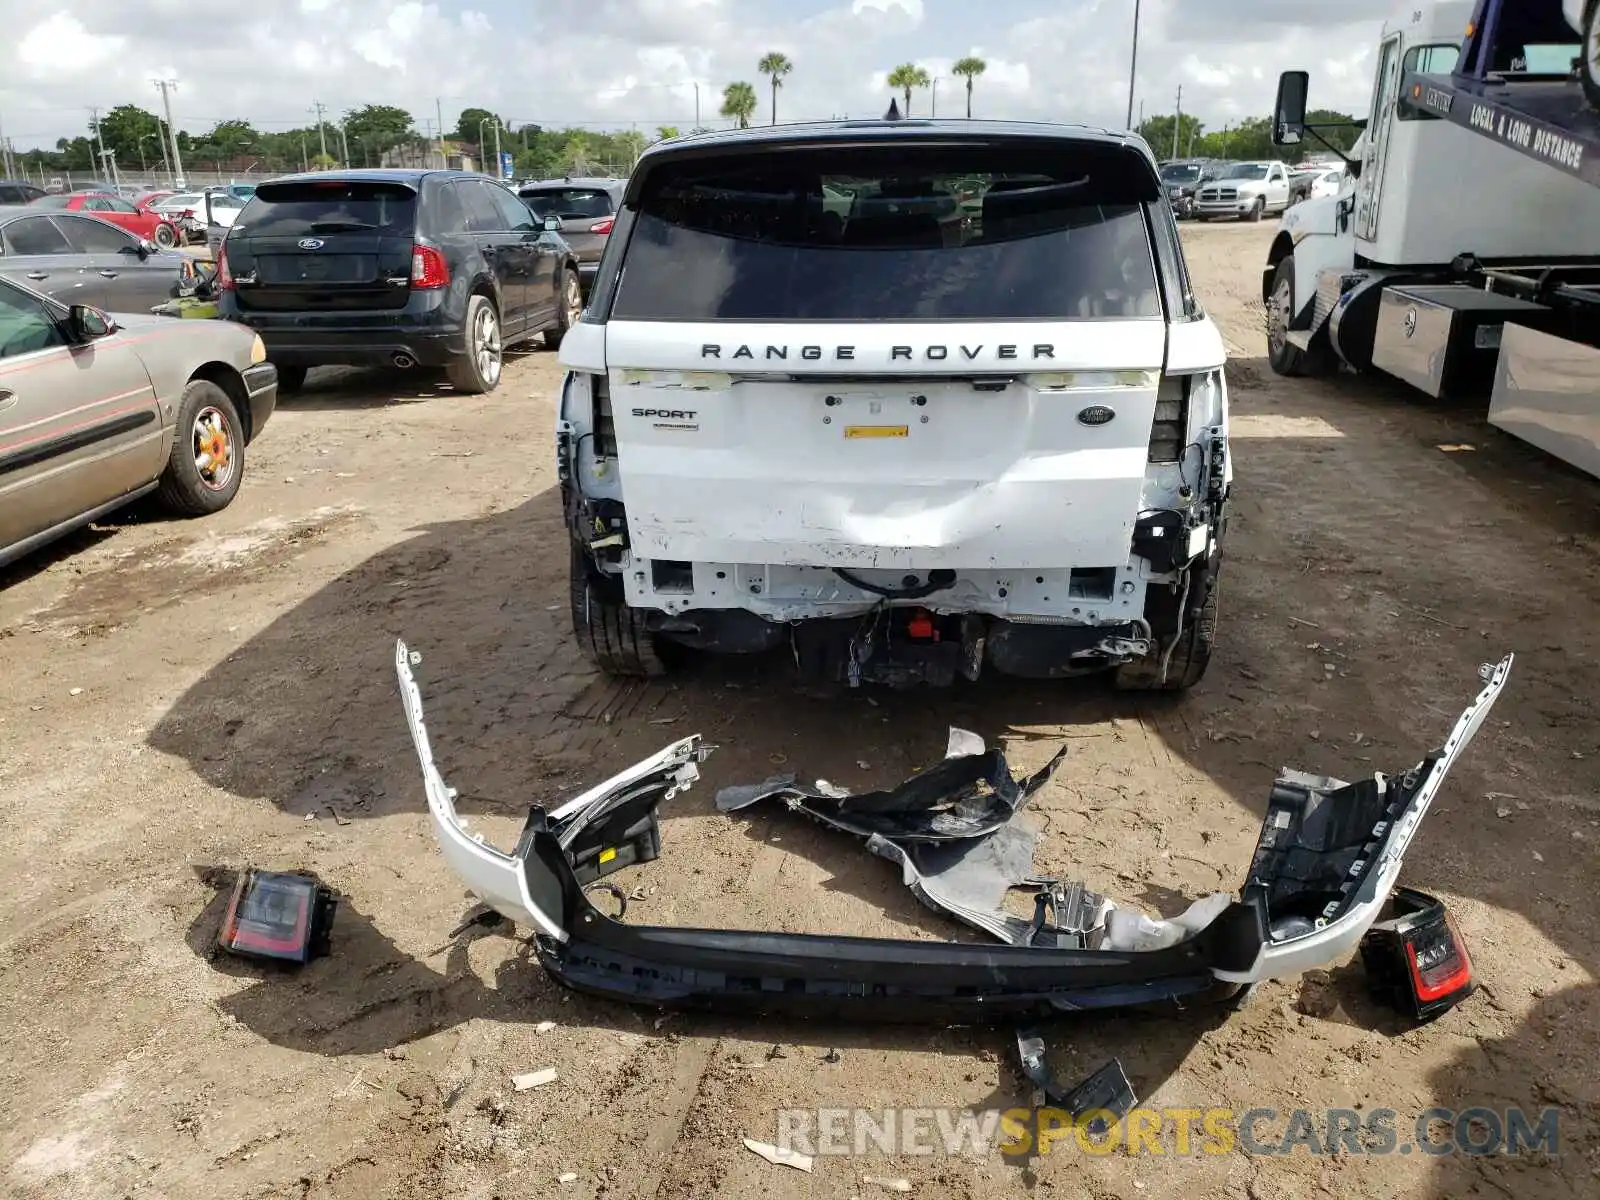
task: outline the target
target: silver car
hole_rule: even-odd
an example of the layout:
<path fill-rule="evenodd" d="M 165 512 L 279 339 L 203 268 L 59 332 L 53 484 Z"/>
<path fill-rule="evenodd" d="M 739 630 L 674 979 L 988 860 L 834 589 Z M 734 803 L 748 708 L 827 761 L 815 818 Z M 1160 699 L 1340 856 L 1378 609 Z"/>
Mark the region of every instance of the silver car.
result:
<path fill-rule="evenodd" d="M 43 293 L 67 305 L 84 304 L 109 311 L 144 313 L 173 297 L 175 285 L 193 280 L 194 261 L 178 251 L 164 251 L 134 234 L 91 216 L 34 207 L 0 207 L 0 277 Z"/>
<path fill-rule="evenodd" d="M 180 320 L 149 315 L 116 317 L 84 304 L 67 305 L 0 279 L 0 566 L 153 490 L 169 510 L 182 515 L 205 515 L 226 508 L 239 489 L 245 467 L 245 448 L 269 418 L 276 404 L 277 374 L 259 337 L 240 325 L 222 321 Z"/>
<path fill-rule="evenodd" d="M 581 290 L 586 296 L 598 270 L 600 258 L 612 228 L 626 185 L 626 180 L 612 178 L 567 178 L 523 183 L 516 188 L 517 194 L 539 218 L 555 216 L 561 220 L 561 234 L 577 258 Z"/>

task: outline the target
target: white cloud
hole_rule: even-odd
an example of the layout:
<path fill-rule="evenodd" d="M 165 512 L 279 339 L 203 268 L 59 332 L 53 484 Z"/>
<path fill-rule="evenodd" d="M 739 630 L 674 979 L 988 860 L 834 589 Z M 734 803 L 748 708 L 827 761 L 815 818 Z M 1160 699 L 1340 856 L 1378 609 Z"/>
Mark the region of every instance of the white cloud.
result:
<path fill-rule="evenodd" d="M 177 77 L 174 111 L 179 126 L 199 134 L 219 119 L 243 117 L 266 129 L 304 125 L 313 97 L 335 114 L 366 103 L 399 104 L 422 122 L 434 118 L 436 99 L 448 126 L 464 106 L 486 106 L 516 123 L 690 125 L 698 82 L 702 120 L 713 121 L 728 81 L 750 81 L 768 104 L 755 61 L 768 49 L 782 49 L 795 64 L 778 97 L 780 119 L 879 115 L 890 98 L 882 77 L 899 62 L 916 61 L 938 76 L 941 114 L 964 108 L 964 84 L 948 68 L 971 47 L 972 8 L 908 0 L 596 0 L 304 0 L 236 6 L 212 21 L 190 0 L 75 0 L 69 11 L 34 20 L 26 0 L 0 0 L 0 104 L 7 131 L 21 147 L 84 133 L 87 105 L 160 107 L 151 77 Z M 1379 19 L 1390 0 L 1144 0 L 1137 97 L 1151 113 L 1171 110 L 1177 85 L 1184 85 L 1184 108 L 1213 127 L 1270 110 L 1277 72 L 1292 66 L 1313 71 L 1312 104 L 1358 112 L 1366 106 Z M 974 115 L 1121 125 L 1126 115 L 1132 6 L 1124 0 L 989 0 L 981 55 L 989 68 L 974 84 Z"/>

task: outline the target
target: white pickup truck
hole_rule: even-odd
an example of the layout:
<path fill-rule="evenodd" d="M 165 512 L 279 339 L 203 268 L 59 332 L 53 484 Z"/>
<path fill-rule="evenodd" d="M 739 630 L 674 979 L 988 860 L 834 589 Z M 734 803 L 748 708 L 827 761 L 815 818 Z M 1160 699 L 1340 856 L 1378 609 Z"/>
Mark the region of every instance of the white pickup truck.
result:
<path fill-rule="evenodd" d="M 1219 176 L 1207 183 L 1196 195 L 1195 214 L 1202 220 L 1224 217 L 1255 221 L 1270 213 L 1281 213 L 1290 207 L 1293 197 L 1288 168 L 1283 161 L 1234 162 L 1224 168 Z"/>

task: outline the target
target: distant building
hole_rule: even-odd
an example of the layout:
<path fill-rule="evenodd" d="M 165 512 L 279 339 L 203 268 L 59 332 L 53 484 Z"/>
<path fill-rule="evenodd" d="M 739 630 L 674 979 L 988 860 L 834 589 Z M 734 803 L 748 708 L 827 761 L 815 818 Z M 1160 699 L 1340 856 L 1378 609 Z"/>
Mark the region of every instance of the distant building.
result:
<path fill-rule="evenodd" d="M 444 143 L 444 156 L 440 155 L 440 145 L 437 139 L 419 140 L 401 144 L 383 153 L 379 164 L 384 168 L 433 170 L 446 169 L 472 171 L 478 168 L 471 152 L 470 144 L 446 139 Z"/>

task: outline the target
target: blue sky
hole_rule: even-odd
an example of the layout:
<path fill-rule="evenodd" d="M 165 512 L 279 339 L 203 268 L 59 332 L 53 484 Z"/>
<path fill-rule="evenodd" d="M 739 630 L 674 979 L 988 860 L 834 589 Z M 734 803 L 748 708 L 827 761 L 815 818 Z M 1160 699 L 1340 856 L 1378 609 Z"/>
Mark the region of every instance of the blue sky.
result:
<path fill-rule="evenodd" d="M 426 122 L 441 108 L 447 127 L 466 105 L 492 108 L 512 123 L 583 123 L 654 131 L 659 124 L 693 125 L 697 82 L 703 123 L 714 124 L 722 86 L 738 78 L 757 84 L 767 120 L 767 91 L 754 66 L 766 49 L 785 51 L 796 65 L 779 93 L 779 119 L 879 115 L 889 99 L 882 77 L 899 62 L 916 61 L 936 77 L 940 115 L 962 112 L 965 95 L 948 67 L 959 56 L 976 52 L 990 64 L 975 90 L 975 115 L 1124 124 L 1134 0 L 499 0 L 264 0 L 215 8 L 189 0 L 75 0 L 71 6 L 36 6 L 25 0 L 0 0 L 0 121 L 19 149 L 83 132 L 89 105 L 159 104 L 152 77 L 176 77 L 175 118 L 195 134 L 220 119 L 243 117 L 266 129 L 305 125 L 314 99 L 336 113 L 365 102 L 398 103 Z M 1180 83 L 1189 110 L 1214 127 L 1269 110 L 1278 70 L 1300 66 L 1313 72 L 1313 104 L 1360 110 L 1368 97 L 1372 45 L 1390 0 L 1144 0 L 1138 93 L 1149 112 L 1170 111 Z M 923 92 L 912 103 L 923 114 L 935 97 Z"/>

